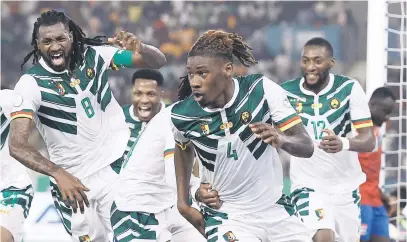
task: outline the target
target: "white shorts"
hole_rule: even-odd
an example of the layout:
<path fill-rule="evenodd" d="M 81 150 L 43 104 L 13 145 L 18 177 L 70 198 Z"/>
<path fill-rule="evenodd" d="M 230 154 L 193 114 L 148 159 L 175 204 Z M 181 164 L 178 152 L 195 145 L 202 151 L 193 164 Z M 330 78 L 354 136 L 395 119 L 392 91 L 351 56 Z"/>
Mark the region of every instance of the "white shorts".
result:
<path fill-rule="evenodd" d="M 156 214 L 144 212 L 132 212 L 120 211 L 117 207 L 115 203 L 113 203 L 111 214 L 111 221 L 114 232 L 115 241 L 119 242 L 124 241 L 151 242 L 155 241 L 160 242 L 165 242 L 169 241 L 174 242 L 183 242 L 187 241 L 200 242 L 205 242 L 206 240 L 178 211 L 178 209 L 174 206 Z"/>
<path fill-rule="evenodd" d="M 305 226 L 301 220 L 296 214 L 295 207 L 291 202 L 289 197 L 283 195 L 277 203 L 262 211 L 253 214 L 241 215 L 232 215 L 224 213 L 202 206 L 202 210 L 205 220 L 205 230 L 208 241 L 214 242 L 219 241 L 260 242 L 281 242 L 285 241 L 296 242 L 308 242 L 312 241 L 313 231 Z"/>
<path fill-rule="evenodd" d="M 95 242 L 104 242 L 113 241 L 113 235 L 110 223 L 110 210 L 114 197 L 114 187 L 118 179 L 118 174 L 113 170 L 111 166 L 107 166 L 94 174 L 80 181 L 91 191 L 86 192 L 90 205 L 88 209 L 85 205 L 85 210 L 84 214 L 81 214 L 79 208 L 76 215 L 71 208 L 67 207 L 63 201 L 58 188 L 55 183 L 51 181 L 51 191 L 55 206 L 62 220 L 63 226 L 74 242 L 86 242 L 90 241 Z"/>
<path fill-rule="evenodd" d="M 307 226 L 315 231 L 315 232 L 320 229 L 330 229 L 335 232 L 336 241 L 341 242 L 351 242 L 358 241 L 360 237 L 361 220 L 360 215 L 360 198 L 359 189 L 357 189 L 352 192 L 341 194 L 316 192 L 312 189 L 303 187 L 305 188 L 295 189 L 291 195 L 294 202 L 295 202 L 300 215 Z"/>
<path fill-rule="evenodd" d="M 33 189 L 31 184 L 24 189 L 20 189 L 12 187 L 5 189 L 0 192 L 0 226 L 6 229 L 13 235 L 14 241 L 21 241 L 23 233 L 23 224 L 25 220 L 28 215 L 31 204 L 33 197 Z"/>

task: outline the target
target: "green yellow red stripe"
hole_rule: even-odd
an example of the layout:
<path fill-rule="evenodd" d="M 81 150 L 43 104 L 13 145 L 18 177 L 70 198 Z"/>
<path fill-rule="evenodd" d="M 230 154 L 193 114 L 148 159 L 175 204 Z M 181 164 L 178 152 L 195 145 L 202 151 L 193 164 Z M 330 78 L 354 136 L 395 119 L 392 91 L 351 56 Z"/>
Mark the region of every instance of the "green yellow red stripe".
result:
<path fill-rule="evenodd" d="M 301 123 L 302 122 L 300 117 L 297 115 L 295 115 L 295 116 L 289 119 L 278 125 L 278 127 L 281 131 L 285 131 L 297 124 Z"/>
<path fill-rule="evenodd" d="M 164 159 L 165 159 L 173 155 L 174 155 L 174 149 L 168 149 L 164 151 Z"/>
<path fill-rule="evenodd" d="M 352 121 L 354 128 L 356 129 L 368 127 L 372 127 L 373 125 L 373 123 L 371 119 L 369 118 L 365 119 L 361 119 Z"/>
<path fill-rule="evenodd" d="M 23 111 L 19 111 L 11 113 L 11 120 L 18 118 L 28 118 L 32 119 L 33 116 L 33 112 L 30 110 L 21 110 Z"/>

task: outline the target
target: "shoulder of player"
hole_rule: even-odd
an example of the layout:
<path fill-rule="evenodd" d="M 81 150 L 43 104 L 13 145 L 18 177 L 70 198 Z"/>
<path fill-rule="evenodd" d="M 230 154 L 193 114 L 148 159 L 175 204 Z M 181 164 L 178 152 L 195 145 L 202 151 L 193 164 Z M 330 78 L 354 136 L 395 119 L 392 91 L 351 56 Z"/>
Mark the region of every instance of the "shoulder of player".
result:
<path fill-rule="evenodd" d="M 189 114 L 193 114 L 196 109 L 200 107 L 196 101 L 194 100 L 193 96 L 191 96 L 181 101 L 178 101 L 174 103 L 168 107 L 166 107 L 171 113 L 172 114 L 177 114 L 185 116 L 188 116 Z"/>
<path fill-rule="evenodd" d="M 355 85 L 357 85 L 361 87 L 361 85 L 359 81 L 351 77 L 345 76 L 346 75 L 333 74 L 334 78 L 334 80 L 333 87 L 331 92 L 338 92 L 344 90 L 348 92 L 349 93 L 354 89 Z"/>
<path fill-rule="evenodd" d="M 298 90 L 299 88 L 300 82 L 302 78 L 303 77 L 299 77 L 294 79 L 288 80 L 280 84 L 281 87 L 287 91 L 291 91 Z"/>
<path fill-rule="evenodd" d="M 261 74 L 248 74 L 250 75 L 242 76 L 238 76 L 234 78 L 238 81 L 240 91 L 246 92 L 247 91 L 251 88 L 254 83 L 258 83 L 262 81 L 263 78 L 265 78 L 265 76 Z"/>

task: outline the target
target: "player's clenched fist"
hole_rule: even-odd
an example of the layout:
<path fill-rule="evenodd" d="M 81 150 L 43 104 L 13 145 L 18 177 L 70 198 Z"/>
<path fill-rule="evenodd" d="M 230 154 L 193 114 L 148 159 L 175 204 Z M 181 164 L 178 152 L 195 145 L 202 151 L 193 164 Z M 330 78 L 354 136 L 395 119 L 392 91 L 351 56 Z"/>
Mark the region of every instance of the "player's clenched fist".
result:
<path fill-rule="evenodd" d="M 201 182 L 200 187 L 197 191 L 196 196 L 196 200 L 205 204 L 209 207 L 215 209 L 219 209 L 221 206 L 223 202 L 221 201 L 217 192 L 217 191 L 212 189 L 212 185 L 207 183 L 202 183 Z"/>
<path fill-rule="evenodd" d="M 108 43 L 111 44 L 120 46 L 120 48 L 134 52 L 139 52 L 143 45 L 141 41 L 137 36 L 132 33 L 131 33 L 124 31 L 118 31 L 114 37 L 112 38 L 108 38 Z"/>
<path fill-rule="evenodd" d="M 89 208 L 89 202 L 85 193 L 85 192 L 90 190 L 82 184 L 79 179 L 73 176 L 63 169 L 59 168 L 54 177 L 56 181 L 64 202 L 68 206 L 72 207 L 74 213 L 78 213 L 77 212 L 78 205 L 82 214 L 84 213 L 84 204 Z"/>
<path fill-rule="evenodd" d="M 276 129 L 270 124 L 261 122 L 255 122 L 257 123 L 250 124 L 249 127 L 251 130 L 256 136 L 258 138 L 262 139 L 264 143 L 270 144 L 274 147 L 276 148 L 280 148 L 283 142 L 280 135 Z"/>
<path fill-rule="evenodd" d="M 322 141 L 320 143 L 319 148 L 324 150 L 325 152 L 330 153 L 336 153 L 342 150 L 343 148 L 343 144 L 339 136 L 335 135 L 332 131 L 326 129 L 322 131 L 328 135 L 322 137 Z"/>

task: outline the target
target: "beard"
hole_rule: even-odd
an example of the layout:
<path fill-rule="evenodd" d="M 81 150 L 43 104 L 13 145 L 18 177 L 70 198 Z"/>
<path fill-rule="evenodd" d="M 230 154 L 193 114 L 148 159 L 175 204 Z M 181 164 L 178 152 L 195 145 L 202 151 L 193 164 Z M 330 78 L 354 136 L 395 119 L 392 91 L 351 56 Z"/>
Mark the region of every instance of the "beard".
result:
<path fill-rule="evenodd" d="M 55 62 L 48 52 L 44 54 L 45 53 L 40 52 L 40 56 L 50 68 L 58 72 L 59 72 L 63 71 L 67 69 L 70 62 L 70 57 L 72 53 L 72 51 L 69 52 L 71 53 L 68 53 L 64 51 L 62 56 L 62 60 L 58 60 L 63 63 L 56 65 L 53 63 Z"/>

